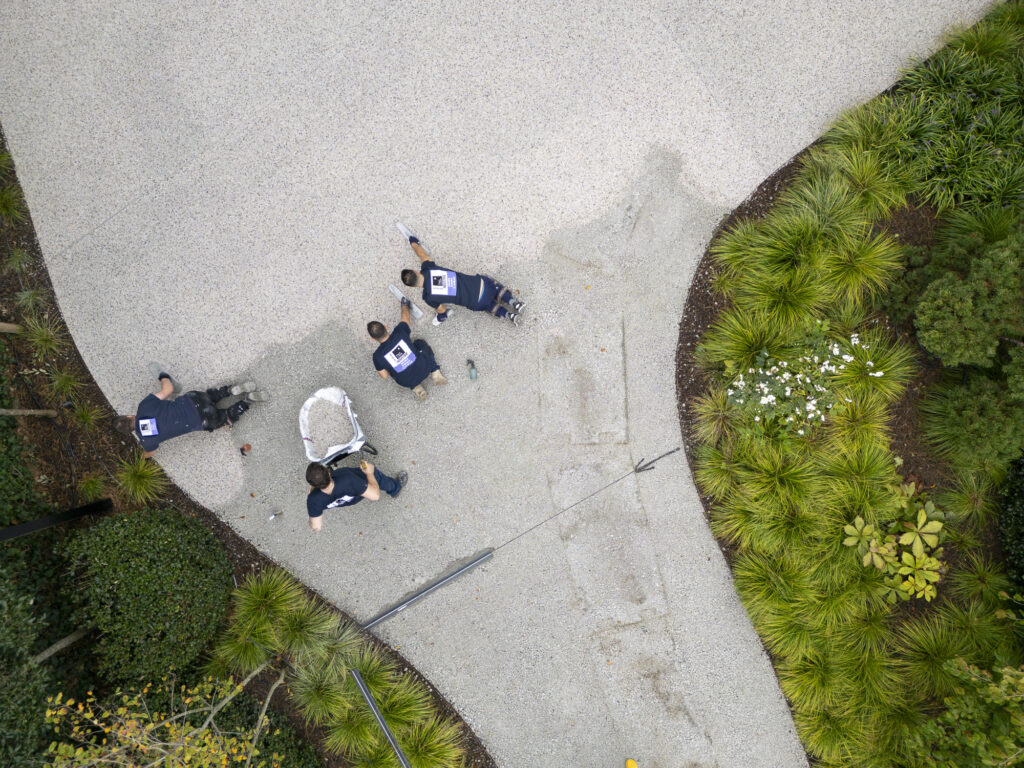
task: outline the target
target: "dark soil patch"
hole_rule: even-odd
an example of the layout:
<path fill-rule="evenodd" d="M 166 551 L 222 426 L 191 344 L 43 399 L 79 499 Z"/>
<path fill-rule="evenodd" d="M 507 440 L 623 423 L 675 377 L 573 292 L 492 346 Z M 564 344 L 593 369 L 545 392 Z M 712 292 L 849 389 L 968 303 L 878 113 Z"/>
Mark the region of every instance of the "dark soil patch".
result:
<path fill-rule="evenodd" d="M 28 450 L 27 459 L 41 492 L 56 509 L 65 510 L 83 503 L 77 487 L 84 477 L 103 477 L 107 494 L 113 498 L 115 514 L 136 508 L 118 494 L 114 476 L 120 461 L 131 456 L 135 447 L 112 427 L 113 409 L 91 376 L 71 338 L 61 352 L 49 357 L 45 366 L 34 361 L 30 346 L 21 338 L 3 333 L 2 342 L 12 361 L 0 374 L 8 380 L 14 408 L 57 408 L 58 418 L 21 418 L 17 429 Z M 44 295 L 36 312 L 57 318 L 61 316 L 30 219 L 4 230 L 0 242 L 0 259 L 14 248 L 22 248 L 32 255 L 31 263 L 19 274 L 4 274 L 0 286 L 0 322 L 22 323 L 24 314 L 18 305 L 18 292 L 37 288 Z M 224 546 L 233 568 L 235 579 L 240 581 L 255 571 L 278 566 L 209 510 L 193 501 L 187 494 L 174 486 L 156 506 L 169 506 L 204 523 Z M 431 690 L 437 712 L 461 723 L 468 768 L 492 768 L 496 765 L 482 743 L 445 698 L 400 654 L 368 633 L 367 638 L 392 659 L 401 670 L 410 672 Z M 85 430 L 75 417 L 72 403 L 56 403 L 49 389 L 47 369 L 73 370 L 80 382 L 73 401 L 103 409 L 104 416 L 93 429 Z M 344 768 L 348 762 L 327 754 L 323 747 L 323 730 L 306 726 L 298 709 L 289 700 L 284 685 L 272 701 L 272 708 L 286 716 L 292 726 L 319 750 L 329 768 Z M 253 683 L 254 695 L 266 690 L 273 678 Z M 343 618 L 356 622 L 314 592 L 313 594 Z M 77 526 L 89 526 L 94 520 L 77 520 Z M 0 130 L 0 153 L 7 149 Z M 12 178 L 0 178 L 0 185 L 16 181 Z"/>

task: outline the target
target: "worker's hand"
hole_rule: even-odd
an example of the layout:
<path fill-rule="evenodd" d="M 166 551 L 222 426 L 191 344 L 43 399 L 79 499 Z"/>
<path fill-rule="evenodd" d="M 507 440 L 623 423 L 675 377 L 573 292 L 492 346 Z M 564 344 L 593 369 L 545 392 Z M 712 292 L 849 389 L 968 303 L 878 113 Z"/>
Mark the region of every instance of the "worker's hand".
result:
<path fill-rule="evenodd" d="M 411 302 L 408 298 L 403 296 L 400 301 L 403 308 L 410 308 L 411 306 Z"/>
<path fill-rule="evenodd" d="M 360 468 L 366 475 L 371 476 L 374 474 L 375 467 L 372 463 L 364 459 L 360 460 Z"/>

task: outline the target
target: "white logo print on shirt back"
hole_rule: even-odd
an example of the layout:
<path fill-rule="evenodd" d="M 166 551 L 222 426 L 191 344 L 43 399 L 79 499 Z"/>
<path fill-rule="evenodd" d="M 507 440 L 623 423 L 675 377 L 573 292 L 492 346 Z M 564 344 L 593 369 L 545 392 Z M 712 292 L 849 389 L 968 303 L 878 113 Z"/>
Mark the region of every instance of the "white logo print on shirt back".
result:
<path fill-rule="evenodd" d="M 430 272 L 430 286 L 431 294 L 435 296 L 455 296 L 456 292 L 456 277 L 455 273 L 447 270 L 439 269 L 432 269 Z"/>
<path fill-rule="evenodd" d="M 390 351 L 385 354 L 385 359 L 393 368 L 397 372 L 402 372 L 416 361 L 416 356 L 404 340 L 400 340 Z"/>

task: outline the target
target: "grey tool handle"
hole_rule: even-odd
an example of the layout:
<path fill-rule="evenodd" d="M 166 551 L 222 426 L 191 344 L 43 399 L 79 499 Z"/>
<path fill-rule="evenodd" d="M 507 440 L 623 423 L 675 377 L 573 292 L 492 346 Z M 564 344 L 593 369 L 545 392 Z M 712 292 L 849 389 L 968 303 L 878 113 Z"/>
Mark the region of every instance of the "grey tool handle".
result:
<path fill-rule="evenodd" d="M 422 319 L 424 315 L 423 311 L 413 302 L 410 301 L 411 304 L 410 309 L 413 316 L 416 320 Z M 407 297 L 393 284 L 389 284 L 390 291 L 400 300 Z"/>

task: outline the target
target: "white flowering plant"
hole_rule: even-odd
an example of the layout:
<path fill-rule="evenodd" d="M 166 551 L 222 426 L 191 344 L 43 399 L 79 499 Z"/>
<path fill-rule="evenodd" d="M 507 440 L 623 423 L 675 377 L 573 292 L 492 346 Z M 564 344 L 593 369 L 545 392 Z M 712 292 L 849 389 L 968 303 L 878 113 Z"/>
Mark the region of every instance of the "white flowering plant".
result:
<path fill-rule="evenodd" d="M 848 375 L 846 368 L 865 356 L 870 346 L 862 342 L 858 334 L 853 334 L 848 338 L 829 338 L 826 323 L 819 323 L 814 333 L 808 337 L 800 352 L 784 358 L 774 356 L 765 351 L 759 353 L 752 366 L 735 374 L 725 389 L 730 403 L 741 408 L 754 432 L 778 434 L 782 433 L 797 438 L 808 437 L 826 421 L 829 413 L 841 399 L 841 381 Z M 875 370 L 873 361 L 865 358 L 863 362 L 872 377 L 883 377 L 882 369 Z"/>

